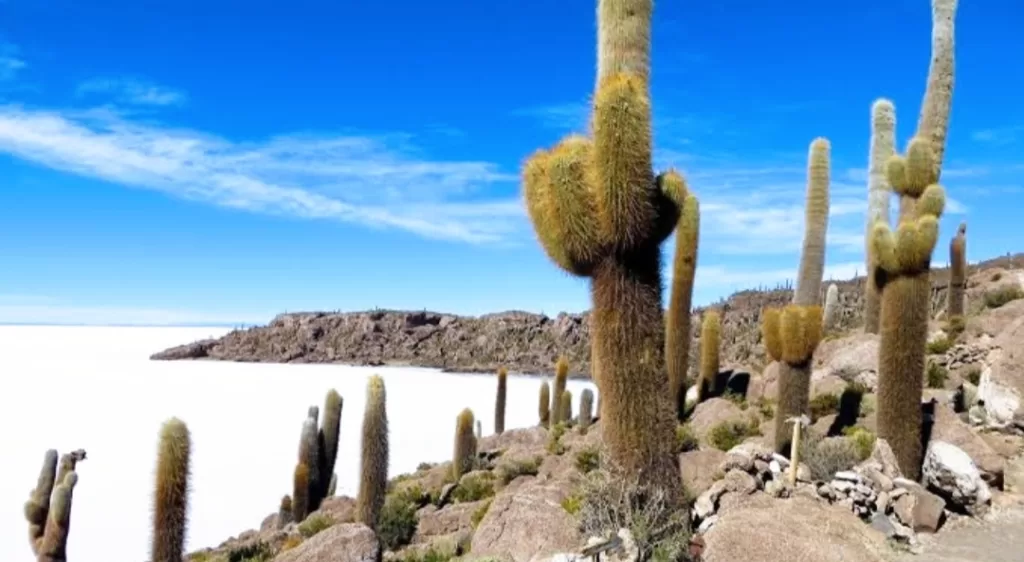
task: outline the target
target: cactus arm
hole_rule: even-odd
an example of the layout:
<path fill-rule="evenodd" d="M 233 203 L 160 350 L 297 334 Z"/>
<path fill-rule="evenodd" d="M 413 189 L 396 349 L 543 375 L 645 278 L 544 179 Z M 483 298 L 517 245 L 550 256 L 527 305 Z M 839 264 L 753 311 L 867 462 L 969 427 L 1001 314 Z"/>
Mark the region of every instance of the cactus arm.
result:
<path fill-rule="evenodd" d="M 934 168 L 937 181 L 943 163 L 946 144 L 954 83 L 954 22 L 959 0 L 932 0 L 932 22 L 931 55 L 926 88 L 918 123 L 917 135 L 925 139 L 931 144 L 934 155 Z"/>
<path fill-rule="evenodd" d="M 794 293 L 793 304 L 808 305 L 819 303 L 822 279 L 824 270 L 825 250 L 829 210 L 830 154 L 830 144 L 827 139 L 817 138 L 811 143 L 808 160 L 808 180 L 806 197 L 805 230 L 799 268 L 797 287 Z"/>
<path fill-rule="evenodd" d="M 865 237 L 866 243 L 865 253 L 867 274 L 865 284 L 865 333 L 878 333 L 879 325 L 880 295 L 876 276 L 877 262 L 871 251 L 871 237 L 874 224 L 879 221 L 889 222 L 891 191 L 885 172 L 886 162 L 895 154 L 895 109 L 893 103 L 886 99 L 878 99 L 872 106 L 871 135 L 869 155 L 868 196 L 869 202 Z"/>
<path fill-rule="evenodd" d="M 685 407 L 686 382 L 689 364 L 689 356 L 691 341 L 691 316 L 692 298 L 698 253 L 699 231 L 699 205 L 696 196 L 692 194 L 686 194 L 677 230 L 670 299 L 666 329 L 666 364 L 669 376 L 670 396 L 676 407 L 677 417 L 683 418 Z"/>

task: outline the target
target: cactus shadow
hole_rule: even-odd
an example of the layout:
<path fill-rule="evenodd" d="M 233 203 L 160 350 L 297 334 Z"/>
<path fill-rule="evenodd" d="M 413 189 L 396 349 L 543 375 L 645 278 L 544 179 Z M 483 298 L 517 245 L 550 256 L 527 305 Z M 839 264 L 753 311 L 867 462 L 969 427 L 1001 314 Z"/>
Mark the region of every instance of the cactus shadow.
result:
<path fill-rule="evenodd" d="M 832 437 L 842 435 L 845 429 L 855 426 L 861 414 L 863 395 L 863 391 L 859 389 L 847 387 L 840 396 L 838 413 L 835 419 L 827 430 L 827 436 Z"/>

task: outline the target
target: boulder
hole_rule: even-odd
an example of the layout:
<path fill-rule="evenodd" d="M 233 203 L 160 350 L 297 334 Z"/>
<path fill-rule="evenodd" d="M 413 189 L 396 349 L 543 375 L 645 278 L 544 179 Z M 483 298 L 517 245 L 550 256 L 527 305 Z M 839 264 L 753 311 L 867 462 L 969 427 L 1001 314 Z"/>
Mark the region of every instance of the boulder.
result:
<path fill-rule="evenodd" d="M 937 407 L 931 433 L 931 439 L 952 444 L 964 451 L 973 460 L 985 479 L 990 485 L 998 488 L 1002 486 L 1005 463 L 1004 459 L 990 447 L 988 443 L 965 423 L 950 409 L 946 407 Z"/>
<path fill-rule="evenodd" d="M 745 422 L 750 417 L 735 403 L 725 398 L 712 398 L 697 405 L 692 414 L 689 423 L 695 435 L 703 444 L 712 428 L 721 423 L 730 421 Z"/>
<path fill-rule="evenodd" d="M 338 524 L 322 531 L 293 548 L 282 553 L 274 558 L 274 562 L 378 562 L 382 555 L 380 544 L 372 530 L 361 524 Z"/>
<path fill-rule="evenodd" d="M 897 479 L 900 489 L 907 491 L 897 496 L 892 503 L 893 511 L 899 522 L 917 532 L 936 533 L 945 520 L 945 501 L 916 483 L 905 479 Z"/>
<path fill-rule="evenodd" d="M 785 501 L 772 500 L 762 493 L 748 498 L 764 497 L 767 501 L 749 501 L 720 512 L 718 522 L 704 535 L 705 545 L 703 562 L 736 562 L 748 560 L 812 560 L 816 562 L 879 562 L 886 560 L 890 551 L 884 534 L 865 524 L 851 513 L 840 508 L 802 496 L 797 496 Z"/>
<path fill-rule="evenodd" d="M 495 496 L 487 513 L 481 521 L 472 539 L 472 551 L 474 558 L 485 557 L 500 557 L 515 562 L 528 562 L 536 557 L 550 556 L 560 552 L 569 552 L 577 550 L 583 542 L 574 519 L 562 506 L 562 502 L 569 496 L 571 485 L 569 481 L 555 479 L 544 481 L 534 478 L 521 478 L 514 481 Z"/>
<path fill-rule="evenodd" d="M 682 453 L 679 457 L 681 474 L 685 489 L 694 496 L 698 496 L 707 490 L 715 480 L 715 477 L 725 473 L 725 470 L 719 471 L 719 467 L 727 460 L 728 456 L 725 452 L 715 449 L 701 449 Z"/>
<path fill-rule="evenodd" d="M 952 509 L 975 515 L 980 515 L 987 511 L 991 501 L 991 492 L 974 462 L 963 450 L 949 443 L 933 440 L 928 447 L 922 469 L 923 481 L 926 486 L 945 499 Z"/>

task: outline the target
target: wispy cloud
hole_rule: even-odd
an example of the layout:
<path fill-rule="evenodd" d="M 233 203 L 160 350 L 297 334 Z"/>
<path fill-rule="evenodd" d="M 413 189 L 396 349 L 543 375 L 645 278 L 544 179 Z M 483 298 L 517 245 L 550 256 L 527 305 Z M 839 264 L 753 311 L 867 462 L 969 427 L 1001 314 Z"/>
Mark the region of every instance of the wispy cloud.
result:
<path fill-rule="evenodd" d="M 569 102 L 523 108 L 513 111 L 513 115 L 535 119 L 541 126 L 561 132 L 582 132 L 586 130 L 591 105 L 584 99 L 576 102 Z"/>
<path fill-rule="evenodd" d="M 171 106 L 185 104 L 187 97 L 184 92 L 166 87 L 136 78 L 120 77 L 122 78 L 97 78 L 89 80 L 78 85 L 76 92 L 80 97 L 95 94 L 102 94 L 110 96 L 118 103 L 147 106 Z"/>
<path fill-rule="evenodd" d="M 1024 126 L 1008 126 L 976 130 L 971 133 L 972 140 L 979 142 L 998 145 L 1004 145 L 1011 144 L 1019 140 L 1024 132 Z"/>
<path fill-rule="evenodd" d="M 202 311 L 143 307 L 105 306 L 83 305 L 62 301 L 45 296 L 29 295 L 0 295 L 0 324 L 52 324 L 97 325 L 166 326 L 204 325 L 235 326 L 242 324 L 264 324 L 272 318 L 272 314 L 234 313 L 214 313 Z"/>
<path fill-rule="evenodd" d="M 234 142 L 206 133 L 135 122 L 109 111 L 44 111 L 9 105 L 0 107 L 0 151 L 59 170 L 219 206 L 259 213 L 331 220 L 405 230 L 425 237 L 475 243 L 506 242 L 511 234 L 524 226 L 522 206 L 517 197 L 496 200 L 485 196 L 487 188 L 516 180 L 516 175 L 504 173 L 489 162 L 433 160 L 419 154 L 409 135 L 289 135 L 258 142 Z"/>
<path fill-rule="evenodd" d="M 25 61 L 19 57 L 19 50 L 17 46 L 0 40 L 0 81 L 12 80 L 20 70 L 24 69 L 27 65 Z"/>

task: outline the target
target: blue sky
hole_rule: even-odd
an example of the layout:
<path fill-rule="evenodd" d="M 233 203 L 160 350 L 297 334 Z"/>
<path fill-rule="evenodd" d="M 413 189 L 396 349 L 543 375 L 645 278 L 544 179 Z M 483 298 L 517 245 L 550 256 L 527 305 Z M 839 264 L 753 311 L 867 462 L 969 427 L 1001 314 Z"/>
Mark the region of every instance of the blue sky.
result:
<path fill-rule="evenodd" d="M 595 66 L 594 0 L 409 2 L 130 1 L 4 0 L 0 2 L 0 322 L 147 323 L 261 323 L 282 310 L 404 308 L 476 314 L 508 309 L 554 312 L 588 308 L 587 283 L 564 275 L 544 258 L 524 213 L 518 184 L 519 165 L 530 152 L 584 127 Z M 681 169 L 703 204 L 701 244 L 695 301 L 703 304 L 740 289 L 790 280 L 798 263 L 807 150 L 812 138 L 825 135 L 832 143 L 832 206 L 826 276 L 849 277 L 861 264 L 870 104 L 883 95 L 896 104 L 898 145 L 902 149 L 916 123 L 930 51 L 930 8 L 927 0 L 772 3 L 724 0 L 712 3 L 658 1 L 655 10 L 652 86 L 657 163 Z M 962 2 L 957 19 L 957 72 L 944 183 L 951 197 L 935 262 L 946 263 L 946 241 L 962 219 L 968 222 L 971 261 L 1024 248 L 1017 223 L 1024 200 L 1024 74 L 1006 70 L 1024 55 L 1019 1 Z"/>

